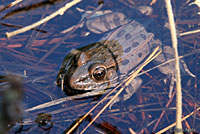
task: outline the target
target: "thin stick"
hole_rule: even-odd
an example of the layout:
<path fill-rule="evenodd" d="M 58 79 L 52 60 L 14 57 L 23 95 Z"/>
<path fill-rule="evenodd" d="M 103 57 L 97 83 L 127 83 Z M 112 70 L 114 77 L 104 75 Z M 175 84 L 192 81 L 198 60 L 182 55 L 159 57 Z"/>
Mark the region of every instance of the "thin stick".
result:
<path fill-rule="evenodd" d="M 182 98 L 181 83 L 180 68 L 178 55 L 177 44 L 176 30 L 175 26 L 173 13 L 172 11 L 171 0 L 165 0 L 166 4 L 167 11 L 168 17 L 170 28 L 171 35 L 173 47 L 175 51 L 175 60 L 176 76 L 176 88 L 177 92 L 176 97 L 176 108 L 177 106 L 176 115 L 176 127 L 178 130 L 182 130 L 182 125 L 181 121 L 182 113 Z M 174 132 L 177 133 L 182 133 L 182 131 L 176 131 L 178 132 Z"/>
<path fill-rule="evenodd" d="M 160 64 L 149 69 L 144 71 L 144 72 L 139 73 L 138 76 L 142 75 L 151 71 L 155 69 L 160 67 L 160 66 L 168 64 L 166 63 L 171 63 L 169 62 L 175 61 L 175 59 L 171 59 L 167 60 L 167 61 Z M 188 56 L 192 55 L 196 53 L 200 53 L 200 51 L 199 50 L 186 54 L 182 55 L 184 56 L 179 56 L 179 59 L 181 59 Z M 192 75 L 189 76 L 195 77 L 196 77 L 196 76 L 192 74 Z"/>
<path fill-rule="evenodd" d="M 153 133 L 155 131 L 160 122 L 162 118 L 166 112 L 164 109 L 161 114 L 160 115 L 160 116 L 155 125 L 153 129 Z M 165 106 L 165 108 L 168 108 L 172 101 L 176 93 L 174 92 L 172 96 L 169 100 Z"/>
<path fill-rule="evenodd" d="M 176 124 L 176 122 L 163 129 L 155 133 L 157 134 L 161 134 L 167 131 L 171 128 L 175 126 Z M 185 120 L 195 113 L 200 110 L 200 107 L 198 107 L 198 108 L 183 118 L 180 120 L 183 121 Z M 174 131 L 173 130 L 173 132 L 174 132 Z"/>
<path fill-rule="evenodd" d="M 23 33 L 42 24 L 57 16 L 58 15 L 63 15 L 66 10 L 78 3 L 82 1 L 83 0 L 75 0 L 73 1 L 72 1 L 68 3 L 63 7 L 58 10 L 45 18 L 35 23 L 32 23 L 34 24 L 28 26 L 21 29 L 15 30 L 17 31 L 10 32 L 6 32 L 6 37 L 9 38 L 18 34 Z"/>
<path fill-rule="evenodd" d="M 0 8 L 0 12 L 4 10 L 17 4 L 21 2 L 22 1 L 24 0 L 17 0 L 11 3 L 5 7 L 1 9 Z"/>
<path fill-rule="evenodd" d="M 182 33 L 179 34 L 179 36 L 183 36 L 192 34 L 199 33 L 200 31 L 200 29 L 195 30 Z"/>
<path fill-rule="evenodd" d="M 13 6 L 21 2 L 22 1 L 24 0 L 17 0 L 15 1 L 10 4 L 9 3 L 9 7 Z"/>

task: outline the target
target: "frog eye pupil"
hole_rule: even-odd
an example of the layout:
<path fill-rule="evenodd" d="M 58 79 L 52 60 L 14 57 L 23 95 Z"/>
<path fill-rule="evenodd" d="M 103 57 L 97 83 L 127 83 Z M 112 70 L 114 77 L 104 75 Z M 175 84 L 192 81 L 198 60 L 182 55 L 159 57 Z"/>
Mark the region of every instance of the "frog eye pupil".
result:
<path fill-rule="evenodd" d="M 97 80 L 103 80 L 105 78 L 106 72 L 105 68 L 103 67 L 97 67 L 93 72 L 93 77 Z"/>

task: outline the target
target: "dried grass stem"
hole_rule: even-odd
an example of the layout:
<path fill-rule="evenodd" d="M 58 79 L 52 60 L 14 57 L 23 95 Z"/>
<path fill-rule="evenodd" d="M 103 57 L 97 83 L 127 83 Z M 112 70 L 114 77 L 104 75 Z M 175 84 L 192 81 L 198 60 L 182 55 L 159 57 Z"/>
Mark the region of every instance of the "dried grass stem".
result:
<path fill-rule="evenodd" d="M 12 32 L 6 32 L 6 37 L 9 38 L 18 34 L 23 33 L 36 27 L 44 23 L 57 16 L 58 15 L 63 15 L 66 10 L 78 3 L 82 1 L 83 0 L 75 0 L 73 1 L 72 1 L 68 3 L 63 7 L 58 10 L 45 18 L 35 23 L 33 23 L 33 24 L 17 30 Z"/>
<path fill-rule="evenodd" d="M 172 10 L 171 1 L 169 0 L 165 0 L 166 4 L 167 11 L 168 17 L 170 28 L 171 35 L 173 47 L 175 52 L 175 61 L 176 77 L 176 88 L 177 92 L 176 97 L 176 105 L 177 109 L 176 114 L 176 128 L 180 130 L 182 130 L 181 118 L 182 116 L 182 99 L 181 82 L 180 69 L 179 62 L 177 44 L 177 37 L 175 25 L 174 18 Z M 183 133 L 178 131 L 176 132 L 174 133 Z"/>

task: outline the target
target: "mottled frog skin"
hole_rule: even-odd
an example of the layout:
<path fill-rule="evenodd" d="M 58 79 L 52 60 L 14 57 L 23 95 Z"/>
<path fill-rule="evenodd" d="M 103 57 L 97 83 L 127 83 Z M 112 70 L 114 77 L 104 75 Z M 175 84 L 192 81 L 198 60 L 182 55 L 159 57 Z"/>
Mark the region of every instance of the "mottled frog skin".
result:
<path fill-rule="evenodd" d="M 59 72 L 57 79 L 57 85 L 62 87 L 65 92 L 69 95 L 73 95 L 77 93 L 83 93 L 89 91 L 93 91 L 101 89 L 107 89 L 115 86 L 129 75 L 131 71 L 137 67 L 152 51 L 156 46 L 160 46 L 163 51 L 154 61 L 155 65 L 161 63 L 169 59 L 173 58 L 173 49 L 169 46 L 167 44 L 163 45 L 162 39 L 159 40 L 156 36 L 156 31 L 157 33 L 161 32 L 156 28 L 156 23 L 150 19 L 146 19 L 148 18 L 137 20 L 137 19 L 130 21 L 123 13 L 116 12 L 110 13 L 103 16 L 94 17 L 90 19 L 86 22 L 88 29 L 95 33 L 101 33 L 106 32 L 108 33 L 97 42 L 70 52 L 65 58 Z M 126 89 L 127 94 L 124 95 L 124 100 L 128 99 L 141 85 L 142 80 L 138 77 L 133 80 L 132 85 Z M 171 62 L 166 65 L 162 66 L 159 68 L 162 73 L 175 77 L 174 75 L 174 64 L 175 63 Z"/>

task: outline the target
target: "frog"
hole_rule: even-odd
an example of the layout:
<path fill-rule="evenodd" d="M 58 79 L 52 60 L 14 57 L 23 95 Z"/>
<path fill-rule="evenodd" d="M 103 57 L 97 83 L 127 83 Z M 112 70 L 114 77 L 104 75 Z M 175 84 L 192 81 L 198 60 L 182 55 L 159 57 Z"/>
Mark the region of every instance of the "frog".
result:
<path fill-rule="evenodd" d="M 99 41 L 77 49 L 70 52 L 64 59 L 59 71 L 57 78 L 57 85 L 63 89 L 67 95 L 73 95 L 94 92 L 90 94 L 94 95 L 93 93 L 100 94 L 104 90 L 110 89 L 118 84 L 129 76 L 131 72 L 141 64 L 151 53 L 158 45 L 163 52 L 153 60 L 154 64 L 157 65 L 166 61 L 174 58 L 174 51 L 169 41 L 170 39 L 169 29 L 165 26 L 160 31 L 161 27 L 155 23 L 154 19 L 150 19 L 145 15 L 138 9 L 134 9 L 136 13 L 140 12 L 143 18 L 131 18 L 130 20 L 130 15 L 126 15 L 125 13 L 117 11 L 98 16 L 93 17 L 87 20 L 86 23 L 87 28 L 92 32 L 96 34 L 100 34 L 105 33 Z M 114 104 L 115 103 L 121 100 L 126 101 L 140 88 L 142 84 L 142 79 L 139 77 L 134 78 L 129 86 L 125 88 L 125 94 L 121 98 L 119 97 L 115 100 Z M 175 62 L 170 62 L 166 64 L 159 67 L 160 72 L 170 77 L 174 81 L 176 77 L 175 74 Z M 168 40 L 165 40 L 166 36 L 162 38 L 158 37 L 162 31 L 168 36 Z"/>

